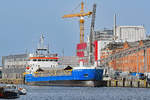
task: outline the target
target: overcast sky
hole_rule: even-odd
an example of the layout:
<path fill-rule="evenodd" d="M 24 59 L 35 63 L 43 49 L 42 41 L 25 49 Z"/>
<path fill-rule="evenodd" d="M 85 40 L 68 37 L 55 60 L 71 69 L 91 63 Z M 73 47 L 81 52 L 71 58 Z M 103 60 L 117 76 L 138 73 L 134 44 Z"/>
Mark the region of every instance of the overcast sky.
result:
<path fill-rule="evenodd" d="M 29 52 L 33 52 L 37 46 L 37 42 L 39 41 L 40 33 L 45 31 L 45 38 L 47 43 L 45 44 L 50 44 L 50 51 L 53 53 L 57 53 L 61 56 L 63 48 L 66 56 L 70 56 L 75 55 L 76 44 L 79 43 L 79 21 L 78 23 L 79 18 L 74 18 L 64 19 L 60 18 L 65 14 L 75 13 L 79 12 L 80 8 L 78 7 L 81 2 L 81 0 L 0 0 L 0 56 L 3 56 L 13 54 L 19 54 L 24 53 L 27 48 Z M 82 0 L 86 2 L 85 3 L 85 11 L 92 11 L 93 2 L 97 4 L 96 22 L 95 29 L 98 30 L 105 28 L 113 28 L 113 17 L 114 13 L 117 13 L 117 25 L 144 25 L 147 33 L 150 33 L 150 14 L 149 12 L 150 8 L 149 3 L 150 5 L 150 0 Z M 91 17 L 86 17 L 85 28 L 85 35 L 89 34 L 90 25 Z"/>

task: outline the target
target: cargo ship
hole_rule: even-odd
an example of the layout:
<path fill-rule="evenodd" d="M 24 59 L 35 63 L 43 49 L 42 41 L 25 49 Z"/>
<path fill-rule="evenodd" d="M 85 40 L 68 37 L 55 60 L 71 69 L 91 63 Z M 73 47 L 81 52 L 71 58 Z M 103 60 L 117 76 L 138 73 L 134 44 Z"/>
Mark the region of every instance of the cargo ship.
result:
<path fill-rule="evenodd" d="M 40 48 L 39 46 L 36 50 L 36 53 L 32 54 L 29 54 L 29 58 L 28 65 L 26 68 L 25 77 L 25 83 L 28 85 L 40 85 L 38 86 L 44 85 L 63 86 L 101 86 L 102 84 L 103 69 L 97 67 L 93 65 L 94 66 L 84 66 L 82 62 L 80 62 L 79 66 L 67 66 L 59 65 L 58 61 L 59 59 L 60 58 L 56 55 L 58 54 L 50 54 L 49 49 L 50 48 L 45 48 L 43 44 L 44 39 L 42 34 L 40 41 Z"/>

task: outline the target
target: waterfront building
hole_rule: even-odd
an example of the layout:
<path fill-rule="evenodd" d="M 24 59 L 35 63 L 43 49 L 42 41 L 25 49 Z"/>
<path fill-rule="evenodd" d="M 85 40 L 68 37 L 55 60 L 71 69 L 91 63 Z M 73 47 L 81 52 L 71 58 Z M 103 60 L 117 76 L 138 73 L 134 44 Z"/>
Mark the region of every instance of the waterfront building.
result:
<path fill-rule="evenodd" d="M 90 47 L 90 42 L 89 38 L 87 42 L 77 44 L 77 54 L 75 54 L 79 57 L 79 61 L 78 62 L 82 61 L 84 65 L 87 65 L 92 62 L 94 63 L 95 61 L 100 60 L 101 49 L 105 47 L 108 43 L 113 41 L 113 36 L 114 38 L 113 34 L 113 30 L 109 29 L 106 29 L 105 27 L 105 29 L 97 31 L 94 31 L 92 43 L 92 47 Z M 90 48 L 92 48 L 92 52 L 90 60 L 92 61 L 90 63 L 89 59 L 90 51 L 89 52 Z"/>
<path fill-rule="evenodd" d="M 116 31 L 114 32 L 117 32 L 113 34 L 116 36 L 116 42 L 125 42 L 125 41 L 129 42 L 133 42 L 143 40 L 147 39 L 146 38 L 146 31 L 144 27 L 145 26 L 116 26 Z"/>
<path fill-rule="evenodd" d="M 94 42 L 95 46 L 95 51 L 94 55 L 95 53 L 95 58 L 96 60 L 100 60 L 101 58 L 101 54 L 100 56 L 101 52 L 101 51 L 105 46 L 111 42 L 113 42 L 114 39 L 113 30 L 109 29 L 103 29 L 105 30 L 96 31 L 95 38 L 95 44 Z"/>
<path fill-rule="evenodd" d="M 73 67 L 78 65 L 78 57 L 76 56 L 62 56 L 64 57 L 59 57 L 58 61 L 59 65 L 61 65 L 68 66 L 68 65 Z"/>
<path fill-rule="evenodd" d="M 2 78 L 5 79 L 19 79 L 24 78 L 23 74 L 25 71 L 25 69 L 27 65 L 28 55 L 26 54 L 15 54 L 17 55 L 2 56 Z"/>
<path fill-rule="evenodd" d="M 150 48 L 146 48 L 145 50 L 140 50 L 140 49 L 138 50 L 137 48 L 137 52 L 135 52 L 129 55 L 125 55 L 122 57 L 115 59 L 115 57 L 112 61 L 108 62 L 108 67 L 113 68 L 115 70 L 126 72 L 134 72 L 141 73 L 150 72 Z M 119 52 L 121 53 L 124 50 L 132 50 L 138 47 L 143 47 L 145 45 L 150 44 L 150 40 L 140 40 L 142 41 L 130 42 L 121 42 L 109 43 L 106 47 L 102 49 L 101 54 L 101 59 L 106 58 L 111 55 Z"/>

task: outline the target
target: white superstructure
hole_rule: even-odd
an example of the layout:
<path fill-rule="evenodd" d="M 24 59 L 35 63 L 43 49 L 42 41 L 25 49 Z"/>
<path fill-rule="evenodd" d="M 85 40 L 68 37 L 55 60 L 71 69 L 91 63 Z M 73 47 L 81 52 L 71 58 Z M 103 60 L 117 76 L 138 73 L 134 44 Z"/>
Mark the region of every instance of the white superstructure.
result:
<path fill-rule="evenodd" d="M 58 65 L 58 61 L 59 57 L 58 59 L 57 54 L 50 54 L 49 52 L 49 48 L 44 46 L 44 39 L 43 35 L 41 35 L 39 47 L 37 48 L 35 53 L 31 54 L 29 54 L 29 58 L 28 65 L 26 68 L 26 73 L 34 74 L 33 73 L 35 72 L 44 70 L 48 70 L 54 68 L 56 68 Z"/>

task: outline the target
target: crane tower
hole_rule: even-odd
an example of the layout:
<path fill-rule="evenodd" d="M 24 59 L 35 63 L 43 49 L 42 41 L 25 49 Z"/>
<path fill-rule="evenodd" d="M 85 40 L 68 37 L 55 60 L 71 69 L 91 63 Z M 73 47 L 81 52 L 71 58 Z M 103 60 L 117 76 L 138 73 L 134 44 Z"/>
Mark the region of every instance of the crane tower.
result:
<path fill-rule="evenodd" d="M 81 8 L 80 13 L 72 14 L 68 14 L 63 16 L 62 18 L 67 18 L 80 17 L 79 24 L 80 22 L 80 43 L 83 43 L 84 41 L 84 16 L 89 16 L 93 13 L 89 11 L 90 12 L 85 13 L 84 10 L 84 4 L 85 3 L 81 2 Z"/>

